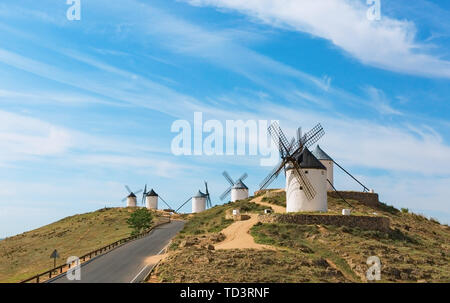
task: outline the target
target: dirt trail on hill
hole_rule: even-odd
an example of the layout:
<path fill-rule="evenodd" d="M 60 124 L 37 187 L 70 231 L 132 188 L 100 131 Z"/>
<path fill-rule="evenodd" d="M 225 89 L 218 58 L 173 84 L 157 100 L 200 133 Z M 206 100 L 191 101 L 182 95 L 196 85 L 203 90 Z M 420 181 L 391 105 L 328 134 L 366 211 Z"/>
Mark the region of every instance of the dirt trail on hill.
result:
<path fill-rule="evenodd" d="M 284 213 L 286 212 L 286 208 L 281 206 L 265 202 L 262 202 L 262 197 L 263 199 L 264 195 L 261 195 L 251 200 L 251 201 L 264 206 L 271 207 L 274 211 L 276 213 Z M 277 190 L 273 192 L 279 192 L 284 190 Z"/>
<path fill-rule="evenodd" d="M 256 214 L 251 214 L 250 219 L 242 221 L 237 221 L 221 231 L 225 236 L 225 240 L 215 245 L 215 249 L 274 249 L 273 247 L 256 243 L 253 238 L 249 233 L 249 231 L 253 225 L 255 225 L 258 221 Z"/>
<path fill-rule="evenodd" d="M 215 245 L 215 249 L 268 249 L 272 250 L 276 248 L 268 245 L 264 245 L 256 243 L 252 237 L 249 232 L 252 227 L 258 222 L 257 214 L 249 214 L 250 219 L 242 221 L 237 221 L 221 231 L 225 236 L 225 240 Z M 268 207 L 272 207 L 273 210 L 278 213 L 284 213 L 286 208 L 268 203 L 266 203 L 261 201 L 264 196 L 260 196 L 251 200 L 251 201 Z"/>

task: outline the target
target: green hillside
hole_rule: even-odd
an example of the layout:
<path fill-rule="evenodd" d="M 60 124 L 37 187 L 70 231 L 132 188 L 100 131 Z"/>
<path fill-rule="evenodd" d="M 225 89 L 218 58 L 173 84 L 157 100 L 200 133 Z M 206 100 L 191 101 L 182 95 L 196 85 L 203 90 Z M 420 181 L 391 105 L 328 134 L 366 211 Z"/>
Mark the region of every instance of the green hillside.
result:
<path fill-rule="evenodd" d="M 270 224 L 257 223 L 250 231 L 257 243 L 273 245 L 274 250 L 252 250 L 248 249 L 214 250 L 212 246 L 222 240 L 219 230 L 233 222 L 224 222 L 227 210 L 238 207 L 242 202 L 215 207 L 195 216 L 191 220 L 196 223 L 187 224 L 185 230 L 174 240 L 169 257 L 157 268 L 156 277 L 163 282 L 366 282 L 367 258 L 371 256 L 378 256 L 382 262 L 381 274 L 382 282 L 450 282 L 450 228 L 434 220 L 383 204 L 376 207 L 368 207 L 354 200 L 348 200 L 354 207 L 354 213 L 360 215 L 385 216 L 391 219 L 391 232 L 385 232 L 366 230 L 355 228 L 320 225 Z M 348 207 L 343 201 L 329 196 L 328 200 L 330 212 L 335 214 Z M 267 203 L 285 205 L 285 194 L 283 192 L 261 199 Z M 218 228 L 194 229 L 191 226 L 212 226 Z M 261 213 L 261 209 L 254 207 L 249 211 Z"/>
<path fill-rule="evenodd" d="M 129 216 L 130 210 L 125 208 L 111 208 L 107 209 L 101 209 L 94 212 L 68 217 L 56 222 L 37 229 L 20 234 L 0 241 L 0 282 L 18 282 L 39 273 L 50 269 L 53 265 L 53 260 L 49 258 L 53 250 L 57 248 L 61 258 L 57 260 L 57 264 L 63 264 L 69 256 L 81 256 L 93 250 L 101 247 L 125 237 L 129 236 L 130 232 L 126 220 Z"/>

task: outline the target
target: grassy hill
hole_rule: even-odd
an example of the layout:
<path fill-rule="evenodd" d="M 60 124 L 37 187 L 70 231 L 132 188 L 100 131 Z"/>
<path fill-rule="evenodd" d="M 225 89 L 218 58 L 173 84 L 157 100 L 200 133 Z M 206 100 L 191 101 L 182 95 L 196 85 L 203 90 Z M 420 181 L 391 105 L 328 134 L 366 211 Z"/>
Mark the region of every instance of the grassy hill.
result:
<path fill-rule="evenodd" d="M 69 256 L 80 256 L 84 254 L 125 237 L 129 236 L 130 232 L 126 220 L 129 216 L 130 210 L 125 208 L 110 208 L 108 209 L 101 209 L 94 212 L 68 217 L 56 222 L 37 229 L 20 234 L 0 241 L 0 282 L 18 282 L 39 273 L 50 269 L 53 265 L 53 259 L 50 259 L 50 255 L 54 249 L 57 249 L 61 258 L 57 260 L 57 264 L 63 264 Z"/>
<path fill-rule="evenodd" d="M 424 216 L 410 213 L 405 209 L 401 211 L 384 204 L 374 207 L 365 206 L 354 200 L 348 200 L 354 207 L 353 212 L 358 215 L 383 216 L 389 217 L 391 221 L 391 232 L 385 232 L 366 230 L 355 228 L 320 225 L 270 224 L 257 223 L 250 231 L 257 243 L 273 245 L 274 250 L 252 250 L 248 249 L 218 250 L 213 249 L 214 244 L 223 240 L 219 231 L 234 221 L 225 219 L 227 212 L 234 208 L 244 208 L 251 212 L 261 213 L 264 208 L 248 200 L 217 206 L 202 213 L 193 216 L 185 228 L 174 240 L 168 258 L 157 268 L 156 278 L 163 282 L 366 282 L 365 276 L 368 266 L 366 262 L 369 256 L 378 256 L 382 264 L 381 274 L 382 282 L 450 282 L 450 228 Z M 344 201 L 329 196 L 328 200 L 330 213 L 336 214 L 348 206 Z M 264 202 L 285 206 L 285 193 L 281 193 L 262 198 Z"/>

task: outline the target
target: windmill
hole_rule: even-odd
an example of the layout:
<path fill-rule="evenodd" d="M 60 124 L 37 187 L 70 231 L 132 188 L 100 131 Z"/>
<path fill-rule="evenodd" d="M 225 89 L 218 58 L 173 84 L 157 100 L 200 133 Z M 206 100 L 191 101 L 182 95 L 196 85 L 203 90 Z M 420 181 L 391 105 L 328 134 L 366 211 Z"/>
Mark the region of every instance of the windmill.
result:
<path fill-rule="evenodd" d="M 153 188 L 148 191 L 147 193 L 147 183 L 144 188 L 144 190 L 142 199 L 142 203 L 143 205 L 145 200 L 145 205 L 147 209 L 154 209 L 154 210 L 158 209 L 158 200 L 161 199 L 161 201 L 169 208 L 163 210 L 166 211 L 172 212 L 173 208 L 158 194 L 153 190 Z"/>
<path fill-rule="evenodd" d="M 286 203 L 288 212 L 306 211 L 327 211 L 326 181 L 325 168 L 311 153 L 307 148 L 315 143 L 324 135 L 324 131 L 320 123 L 302 136 L 300 128 L 297 131 L 297 140 L 294 139 L 289 142 L 276 121 L 269 126 L 268 131 L 272 138 L 279 148 L 281 159 L 279 163 L 271 172 L 260 184 L 260 190 L 266 189 L 278 176 L 284 168 L 286 175 Z M 315 188 L 315 187 L 318 187 L 319 195 Z"/>
<path fill-rule="evenodd" d="M 205 193 L 204 193 L 199 190 L 198 191 L 195 195 L 191 197 L 187 200 L 179 207 L 174 211 L 177 212 L 187 203 L 192 200 L 192 213 L 196 213 L 201 212 L 205 210 L 212 207 L 212 205 L 208 188 L 207 182 L 205 180 Z"/>
<path fill-rule="evenodd" d="M 127 201 L 127 207 L 136 207 L 137 205 L 137 201 L 136 194 L 138 194 L 143 191 L 142 190 L 142 189 L 139 190 L 134 192 L 128 187 L 130 186 L 124 185 L 125 189 L 128 191 L 129 195 L 126 197 L 122 199 L 122 203 L 123 202 Z"/>
<path fill-rule="evenodd" d="M 247 173 L 245 173 L 239 178 L 238 178 L 235 182 L 225 170 L 222 174 L 225 178 L 230 184 L 228 188 L 220 197 L 221 200 L 224 200 L 230 193 L 231 191 L 231 200 L 229 201 L 233 202 L 244 199 L 248 198 L 249 194 L 248 193 L 248 187 L 242 182 L 248 177 Z"/>

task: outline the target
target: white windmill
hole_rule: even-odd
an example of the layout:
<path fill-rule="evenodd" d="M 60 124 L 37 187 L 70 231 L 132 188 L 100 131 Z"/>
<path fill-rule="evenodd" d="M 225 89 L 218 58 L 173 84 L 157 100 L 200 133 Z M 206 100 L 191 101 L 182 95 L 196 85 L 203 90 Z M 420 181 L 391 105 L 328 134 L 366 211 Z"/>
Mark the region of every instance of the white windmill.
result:
<path fill-rule="evenodd" d="M 147 190 L 147 185 L 145 185 L 145 186 L 142 199 L 142 202 L 143 204 L 145 199 L 145 205 L 147 209 L 154 209 L 154 210 L 158 209 L 158 195 L 152 188 L 148 193 Z"/>
<path fill-rule="evenodd" d="M 207 183 L 205 180 L 205 193 L 204 193 L 199 190 L 198 191 L 195 195 L 191 197 L 187 200 L 179 207 L 175 211 L 176 213 L 180 209 L 187 203 L 192 200 L 192 213 L 198 213 L 204 211 L 208 208 L 212 207 L 210 196 L 208 189 Z"/>
<path fill-rule="evenodd" d="M 122 203 L 123 202 L 127 201 L 127 207 L 136 207 L 137 205 L 137 201 L 136 194 L 138 194 L 143 191 L 142 190 L 141 188 L 140 190 L 133 192 L 126 184 L 125 187 L 129 194 L 128 196 L 122 199 Z"/>
<path fill-rule="evenodd" d="M 324 133 L 322 126 L 318 124 L 313 129 L 302 136 L 298 135 L 298 140 L 289 142 L 276 121 L 269 126 L 268 130 L 274 141 L 279 146 L 281 161 L 263 181 L 260 185 L 261 190 L 266 188 L 272 181 L 276 179 L 284 168 L 286 175 L 286 212 L 315 211 L 327 211 L 326 174 L 326 169 L 311 153 L 308 148 L 320 139 Z"/>
<path fill-rule="evenodd" d="M 151 190 L 147 192 L 147 185 L 145 185 L 142 199 L 142 203 L 143 205 L 145 200 L 146 209 L 151 209 L 155 210 L 158 209 L 158 201 L 160 198 L 162 202 L 169 208 L 164 211 L 171 211 L 173 210 L 171 206 L 158 194 L 152 189 Z"/>
<path fill-rule="evenodd" d="M 221 201 L 222 200 L 231 193 L 231 202 L 235 202 L 236 201 L 245 199 L 249 197 L 249 192 L 248 187 L 242 182 L 248 177 L 247 173 L 245 173 L 239 178 L 235 182 L 225 170 L 222 174 L 225 178 L 230 184 L 229 188 L 220 196 Z"/>
<path fill-rule="evenodd" d="M 363 190 L 363 192 L 373 192 L 373 190 L 371 190 L 362 183 L 354 176 L 339 164 L 337 162 L 321 149 L 319 145 L 318 144 L 313 152 L 313 153 L 316 158 L 320 160 L 320 161 L 327 169 L 327 190 L 329 191 L 333 190 L 339 193 L 334 186 L 334 165 L 335 165 L 348 175 L 355 181 L 360 185 L 362 186 Z"/>
<path fill-rule="evenodd" d="M 334 175 L 333 177 L 334 171 L 334 165 L 333 167 L 334 162 L 332 158 L 326 153 L 321 149 L 319 145 L 318 144 L 312 153 L 326 168 L 327 174 L 326 172 L 328 182 L 327 183 L 327 191 L 331 191 L 333 190 L 334 180 Z"/>

